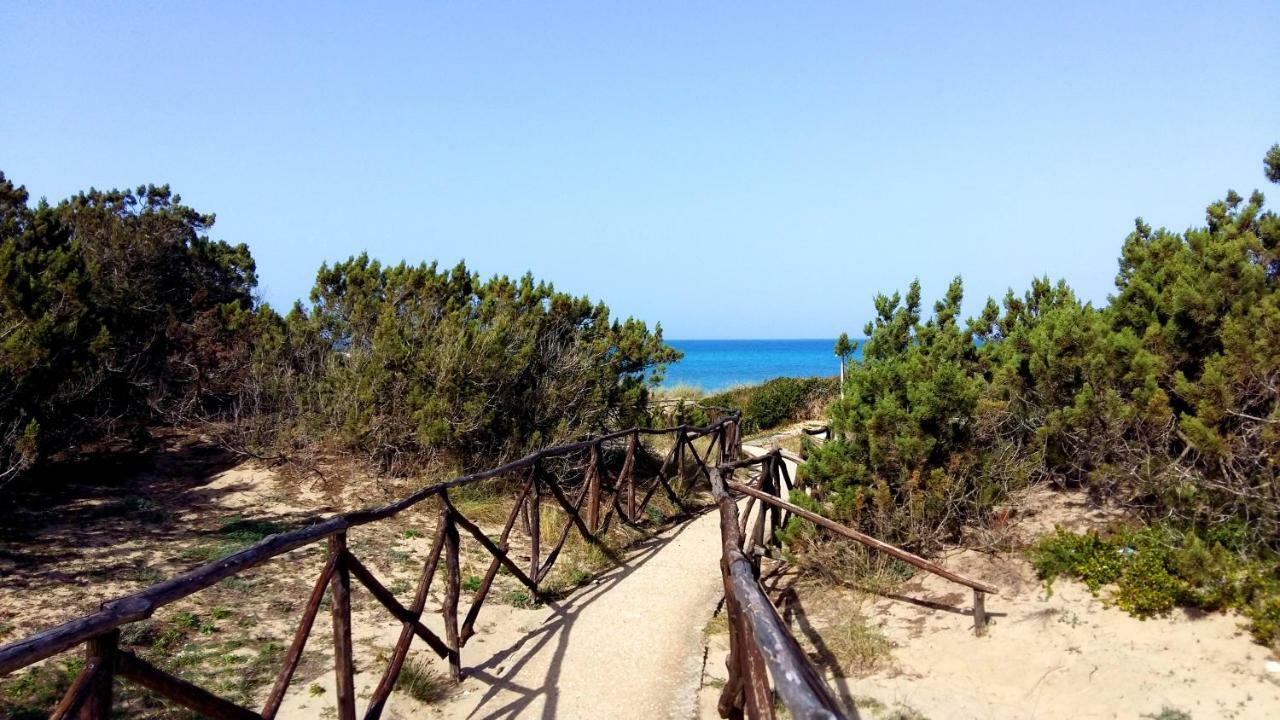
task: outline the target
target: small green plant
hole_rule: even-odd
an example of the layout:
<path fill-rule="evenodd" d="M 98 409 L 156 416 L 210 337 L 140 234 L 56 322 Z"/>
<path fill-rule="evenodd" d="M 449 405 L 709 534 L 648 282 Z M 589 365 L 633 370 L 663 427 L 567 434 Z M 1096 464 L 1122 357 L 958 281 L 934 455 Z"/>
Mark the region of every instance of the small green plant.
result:
<path fill-rule="evenodd" d="M 283 532 L 286 528 L 280 523 L 269 521 L 247 519 L 240 515 L 234 515 L 224 519 L 217 532 L 219 538 L 213 542 L 184 548 L 180 554 L 183 559 L 192 561 L 209 562 L 239 551 L 272 535 Z"/>
<path fill-rule="evenodd" d="M 176 614 L 172 622 L 180 628 L 190 630 L 197 629 L 201 623 L 199 616 L 189 611 L 181 611 Z"/>
<path fill-rule="evenodd" d="M 423 533 L 417 529 L 412 528 L 404 530 L 401 534 L 401 537 L 405 539 L 414 539 L 423 537 Z"/>
<path fill-rule="evenodd" d="M 327 690 L 321 685 L 317 683 L 314 683 L 309 686 L 308 691 L 309 695 L 313 697 L 317 697 L 323 695 Z"/>
<path fill-rule="evenodd" d="M 394 595 L 400 595 L 406 593 L 410 588 L 410 582 L 404 579 L 398 579 L 390 584 L 387 589 Z"/>
<path fill-rule="evenodd" d="M 1157 720 L 1192 720 L 1192 715 L 1188 712 L 1166 706 L 1158 713 L 1141 715 L 1143 719 Z"/>
<path fill-rule="evenodd" d="M 477 592 L 480 588 L 482 584 L 482 578 L 476 575 L 469 575 L 461 581 L 461 588 L 469 592 Z"/>
<path fill-rule="evenodd" d="M 526 609 L 532 607 L 534 604 L 532 596 L 526 590 L 520 589 L 515 589 L 506 594 L 506 599 L 509 604 L 517 608 Z"/>
<path fill-rule="evenodd" d="M 50 709 L 57 704 L 83 666 L 83 660 L 75 659 L 31 667 L 24 672 L 0 679 L 0 716 L 17 720 L 33 720 L 47 717 Z"/>
<path fill-rule="evenodd" d="M 646 513 L 651 524 L 659 525 L 665 522 L 665 516 L 660 509 L 651 504 L 646 509 Z"/>

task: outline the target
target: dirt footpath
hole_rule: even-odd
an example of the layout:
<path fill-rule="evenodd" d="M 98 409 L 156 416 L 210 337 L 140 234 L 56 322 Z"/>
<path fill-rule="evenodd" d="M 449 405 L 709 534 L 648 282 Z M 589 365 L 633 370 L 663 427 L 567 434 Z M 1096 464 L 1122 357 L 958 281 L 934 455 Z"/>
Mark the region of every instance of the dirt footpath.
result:
<path fill-rule="evenodd" d="M 566 598 L 529 610 L 487 603 L 480 616 L 477 634 L 461 652 L 466 679 L 445 699 L 430 706 L 421 705 L 400 693 L 393 694 L 385 717 L 494 718 L 688 718 L 694 715 L 702 666 L 702 630 L 723 591 L 718 563 L 719 538 L 718 515 L 710 511 L 639 544 L 622 564 Z M 333 701 L 332 671 L 304 682 L 296 682 L 280 718 L 310 718 Z M 369 658 L 394 644 L 400 625 L 387 623 L 384 613 L 380 622 L 355 619 L 356 643 Z M 366 662 L 356 677 L 358 712 L 377 682 L 386 662 Z M 417 641 L 411 656 L 429 657 L 443 671 L 443 664 Z M 429 613 L 422 620 L 436 632 L 443 632 L 439 613 Z M 314 694 L 303 689 L 319 685 Z M 361 636 L 361 628 L 373 630 Z"/>

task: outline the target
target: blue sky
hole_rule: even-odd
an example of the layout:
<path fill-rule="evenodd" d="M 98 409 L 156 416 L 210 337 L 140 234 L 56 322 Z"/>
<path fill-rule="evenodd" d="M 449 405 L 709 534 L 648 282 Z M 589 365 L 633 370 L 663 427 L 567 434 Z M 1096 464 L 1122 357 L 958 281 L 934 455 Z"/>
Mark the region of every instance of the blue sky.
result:
<path fill-rule="evenodd" d="M 966 279 L 969 310 L 1040 273 L 1065 278 L 1086 298 L 1103 302 L 1112 286 L 1118 249 L 1135 216 L 1179 230 L 1201 221 L 1203 207 L 1228 189 L 1264 187 L 1260 157 L 1280 136 L 1280 2 L 1202 5 L 1172 3 L 1008 4 L 786 3 L 416 3 L 367 9 L 317 3 L 6 3 L 0 6 L 0 41 L 6 76 L 0 96 L 0 169 L 37 196 L 59 199 L 84 188 L 169 182 L 192 206 L 219 216 L 212 236 L 249 245 L 259 262 L 262 296 L 279 307 L 307 294 L 319 264 L 366 250 L 383 261 L 465 260 L 482 275 L 532 272 L 566 290 L 603 299 L 616 311 L 663 323 L 668 337 L 825 337 L 862 329 L 876 291 L 893 291 L 918 276 L 932 298 L 958 273 Z"/>

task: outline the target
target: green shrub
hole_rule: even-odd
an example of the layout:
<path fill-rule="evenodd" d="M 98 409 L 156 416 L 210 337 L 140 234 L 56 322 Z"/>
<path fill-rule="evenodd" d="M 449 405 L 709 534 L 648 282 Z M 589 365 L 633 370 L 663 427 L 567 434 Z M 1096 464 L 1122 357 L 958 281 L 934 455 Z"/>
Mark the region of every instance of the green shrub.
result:
<path fill-rule="evenodd" d="M 1050 587 L 1055 577 L 1066 576 L 1082 580 L 1095 594 L 1109 587 L 1111 603 L 1135 616 L 1144 618 L 1164 614 L 1178 605 L 1208 610 L 1237 609 L 1250 620 L 1250 631 L 1257 642 L 1270 646 L 1280 639 L 1280 564 L 1266 548 L 1253 548 L 1251 553 L 1232 553 L 1219 541 L 1204 537 L 1215 534 L 1206 529 L 1180 528 L 1168 522 L 1142 526 L 1118 528 L 1104 536 L 1094 533 L 1077 534 L 1060 529 L 1038 541 L 1029 551 L 1029 557 L 1040 578 Z"/>
<path fill-rule="evenodd" d="M 817 377 L 799 378 L 777 377 L 758 384 L 734 388 L 705 398 L 699 401 L 702 405 L 733 408 L 742 410 L 742 428 L 744 433 L 753 433 L 774 428 L 783 424 L 807 419 L 838 394 L 838 381 L 833 378 Z M 708 417 L 703 411 L 690 407 L 685 412 L 691 417 L 701 417 L 704 421 Z"/>
<path fill-rule="evenodd" d="M 829 408 L 834 439 L 814 449 L 802 473 L 821 511 L 891 541 L 927 550 L 958 539 L 965 524 L 985 522 L 1006 492 L 1036 481 L 1089 488 L 1129 506 L 1150 521 L 1168 517 L 1195 528 L 1205 547 L 1169 544 L 1179 552 L 1167 556 L 1159 547 L 1133 548 L 1141 559 L 1117 573 L 1114 557 L 1099 554 L 1089 545 L 1059 548 L 1071 558 L 1042 557 L 1045 563 L 1070 560 L 1092 584 L 1120 584 L 1117 601 L 1139 613 L 1156 613 L 1169 606 L 1169 597 L 1186 593 L 1182 602 L 1243 607 L 1238 586 L 1212 581 L 1203 571 L 1280 549 L 1280 497 L 1266 490 L 1280 481 L 1280 355 L 1274 348 L 1280 333 L 1280 215 L 1263 208 L 1264 195 L 1229 193 L 1206 208 L 1205 226 L 1178 232 L 1154 229 L 1140 219 L 1121 246 L 1115 294 L 1104 308 L 1081 301 L 1065 283 L 1037 277 L 1026 291 L 988 300 L 977 317 L 961 323 L 962 282 L 957 277 L 927 316 L 918 281 L 901 294 L 877 294 L 860 360 L 847 362 L 844 396 Z M 1280 182 L 1280 145 L 1264 159 L 1269 181 Z"/>

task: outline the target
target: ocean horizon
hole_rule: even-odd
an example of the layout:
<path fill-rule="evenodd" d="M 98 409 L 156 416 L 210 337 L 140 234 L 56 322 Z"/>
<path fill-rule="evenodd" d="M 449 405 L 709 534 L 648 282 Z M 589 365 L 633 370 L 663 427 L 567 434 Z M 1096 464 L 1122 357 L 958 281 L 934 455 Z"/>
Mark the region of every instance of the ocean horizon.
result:
<path fill-rule="evenodd" d="M 684 353 L 683 360 L 668 366 L 661 387 L 692 386 L 711 393 L 741 385 L 756 384 L 775 377 L 794 377 L 835 376 L 839 374 L 839 360 L 834 354 L 835 339 L 667 339 L 667 344 Z"/>

